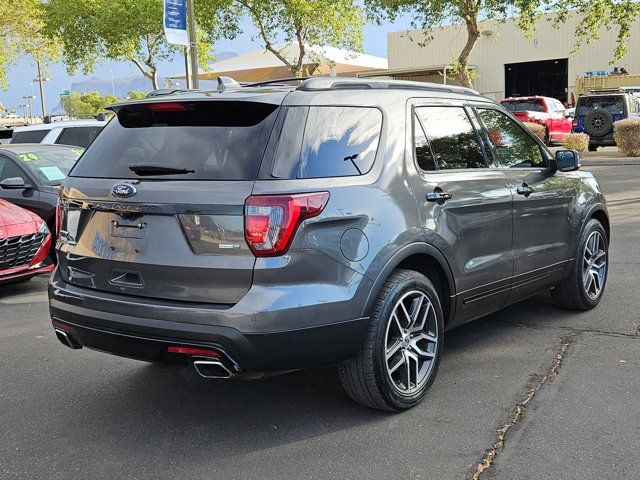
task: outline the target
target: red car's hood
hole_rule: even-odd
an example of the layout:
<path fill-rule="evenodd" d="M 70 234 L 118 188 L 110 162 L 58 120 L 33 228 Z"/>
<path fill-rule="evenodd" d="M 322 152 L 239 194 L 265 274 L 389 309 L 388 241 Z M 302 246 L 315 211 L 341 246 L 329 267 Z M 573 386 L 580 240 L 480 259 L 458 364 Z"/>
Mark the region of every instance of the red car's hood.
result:
<path fill-rule="evenodd" d="M 7 201 L 0 199 L 0 238 L 5 238 L 10 236 L 21 235 L 34 232 L 38 229 L 43 222 L 39 217 L 32 213 Z"/>

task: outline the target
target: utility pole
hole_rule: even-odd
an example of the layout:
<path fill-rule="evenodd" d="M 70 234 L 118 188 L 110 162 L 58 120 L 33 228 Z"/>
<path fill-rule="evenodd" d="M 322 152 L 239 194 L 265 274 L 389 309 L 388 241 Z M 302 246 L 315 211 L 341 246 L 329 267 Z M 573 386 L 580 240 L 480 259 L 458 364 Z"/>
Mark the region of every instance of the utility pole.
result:
<path fill-rule="evenodd" d="M 191 88 L 195 89 L 199 89 L 198 70 L 197 58 L 196 39 L 195 19 L 194 10 L 194 0 L 187 0 L 187 16 L 188 30 L 190 54 L 191 74 Z"/>
<path fill-rule="evenodd" d="M 190 80 L 189 63 L 189 49 L 185 45 L 184 49 L 184 53 L 185 73 L 185 85 L 186 89 L 189 89 L 191 84 Z"/>
<path fill-rule="evenodd" d="M 42 76 L 41 65 L 39 61 L 40 60 L 36 60 L 37 66 L 38 77 L 32 81 L 38 82 L 39 86 L 41 103 L 42 117 L 43 122 L 46 115 L 46 107 L 45 96 L 43 87 L 43 83 L 51 80 L 50 78 Z"/>

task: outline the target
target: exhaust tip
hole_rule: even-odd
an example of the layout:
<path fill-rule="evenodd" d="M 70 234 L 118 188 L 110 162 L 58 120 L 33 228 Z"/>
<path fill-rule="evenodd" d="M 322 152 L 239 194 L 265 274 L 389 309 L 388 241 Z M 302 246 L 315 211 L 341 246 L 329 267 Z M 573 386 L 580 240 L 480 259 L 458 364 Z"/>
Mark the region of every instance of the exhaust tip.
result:
<path fill-rule="evenodd" d="M 219 361 L 215 360 L 195 359 L 193 365 L 197 373 L 204 378 L 210 378 L 227 379 L 232 377 L 233 373 Z"/>
<path fill-rule="evenodd" d="M 78 344 L 67 332 L 59 328 L 55 328 L 54 330 L 57 338 L 61 343 L 69 348 L 74 349 L 81 349 L 82 345 Z"/>

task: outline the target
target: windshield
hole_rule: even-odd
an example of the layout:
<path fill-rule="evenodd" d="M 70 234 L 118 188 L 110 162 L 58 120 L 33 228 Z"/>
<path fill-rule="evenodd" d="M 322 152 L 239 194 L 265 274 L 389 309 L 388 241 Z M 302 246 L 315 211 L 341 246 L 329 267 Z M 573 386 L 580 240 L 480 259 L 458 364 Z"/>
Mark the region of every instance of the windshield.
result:
<path fill-rule="evenodd" d="M 277 105 L 253 102 L 207 101 L 196 101 L 130 105 L 119 111 L 90 146 L 70 175 L 77 177 L 135 179 L 140 177 L 187 180 L 248 180 L 256 178 L 272 126 L 277 115 Z"/>
<path fill-rule="evenodd" d="M 60 148 L 43 147 L 21 152 L 16 154 L 19 160 L 44 184 L 50 186 L 56 186 L 60 185 L 83 152 L 82 148 Z"/>
<path fill-rule="evenodd" d="M 603 109 L 614 115 L 620 115 L 625 113 L 625 104 L 624 97 L 620 95 L 615 96 L 597 95 L 599 96 L 583 97 L 585 96 L 579 98 L 576 110 L 576 115 L 585 116 L 591 111 L 597 109 Z"/>
<path fill-rule="evenodd" d="M 545 106 L 542 100 L 538 99 L 539 100 L 519 100 L 505 101 L 501 102 L 504 107 L 511 112 L 524 111 L 546 112 Z"/>

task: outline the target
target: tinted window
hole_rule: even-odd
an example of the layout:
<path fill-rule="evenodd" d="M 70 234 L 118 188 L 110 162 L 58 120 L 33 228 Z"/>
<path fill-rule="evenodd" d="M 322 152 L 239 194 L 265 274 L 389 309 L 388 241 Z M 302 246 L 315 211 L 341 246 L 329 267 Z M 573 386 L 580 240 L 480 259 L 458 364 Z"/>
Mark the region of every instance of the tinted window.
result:
<path fill-rule="evenodd" d="M 251 102 L 208 101 L 158 104 L 130 106 L 120 111 L 107 125 L 91 145 L 73 170 L 72 176 L 132 179 L 139 177 L 130 170 L 129 165 L 146 165 L 193 170 L 193 173 L 162 175 L 155 178 L 188 180 L 242 180 L 255 179 L 273 123 L 277 115 L 277 105 Z M 153 174 L 146 178 L 154 178 Z"/>
<path fill-rule="evenodd" d="M 379 110 L 371 108 L 343 107 L 310 107 L 302 147 L 298 178 L 313 178 L 358 175 L 367 173 L 373 164 L 378 145 L 382 121 L 382 115 Z"/>
<path fill-rule="evenodd" d="M 28 130 L 26 131 L 18 132 L 14 132 L 10 143 L 16 143 L 14 144 L 25 143 L 39 143 L 42 141 L 49 131 L 50 130 Z"/>
<path fill-rule="evenodd" d="M 102 127 L 96 126 L 88 126 L 86 127 L 70 127 L 64 128 L 55 143 L 59 144 L 77 146 L 85 148 L 91 143 L 102 129 Z"/>
<path fill-rule="evenodd" d="M 583 96 L 578 99 L 576 110 L 576 115 L 584 116 L 594 109 L 603 109 L 614 115 L 624 114 L 625 97 L 621 95 L 614 96 L 600 95 L 595 96 Z"/>
<path fill-rule="evenodd" d="M 13 178 L 18 177 L 23 178 L 26 180 L 24 172 L 12 161 L 6 157 L 0 156 L 0 181 L 9 178 Z"/>
<path fill-rule="evenodd" d="M 378 146 L 382 123 L 382 113 L 375 108 L 361 107 L 326 107 L 290 107 L 286 109 L 286 116 L 278 140 L 271 177 L 280 178 L 317 178 L 361 175 L 367 173 L 373 165 Z"/>
<path fill-rule="evenodd" d="M 482 149 L 475 131 L 463 107 L 420 107 L 415 110 L 431 145 L 438 169 L 449 169 L 482 168 L 486 167 Z"/>
<path fill-rule="evenodd" d="M 428 141 L 417 115 L 414 115 L 414 144 L 416 161 L 420 169 L 427 171 L 437 170 L 435 163 Z"/>
<path fill-rule="evenodd" d="M 506 109 L 512 112 L 519 111 L 527 111 L 544 112 L 546 111 L 545 106 L 542 100 L 538 99 L 539 100 L 533 100 L 503 101 L 502 104 Z"/>
<path fill-rule="evenodd" d="M 534 139 L 518 124 L 502 112 L 492 109 L 478 109 L 478 114 L 486 128 L 490 142 L 493 147 L 494 157 L 493 166 L 500 167 L 535 167 L 544 165 L 544 161 L 540 147 Z"/>
<path fill-rule="evenodd" d="M 82 148 L 44 147 L 36 148 L 16 154 L 22 164 L 38 178 L 43 184 L 51 186 L 60 185 L 67 176 L 69 172 L 83 151 Z"/>

